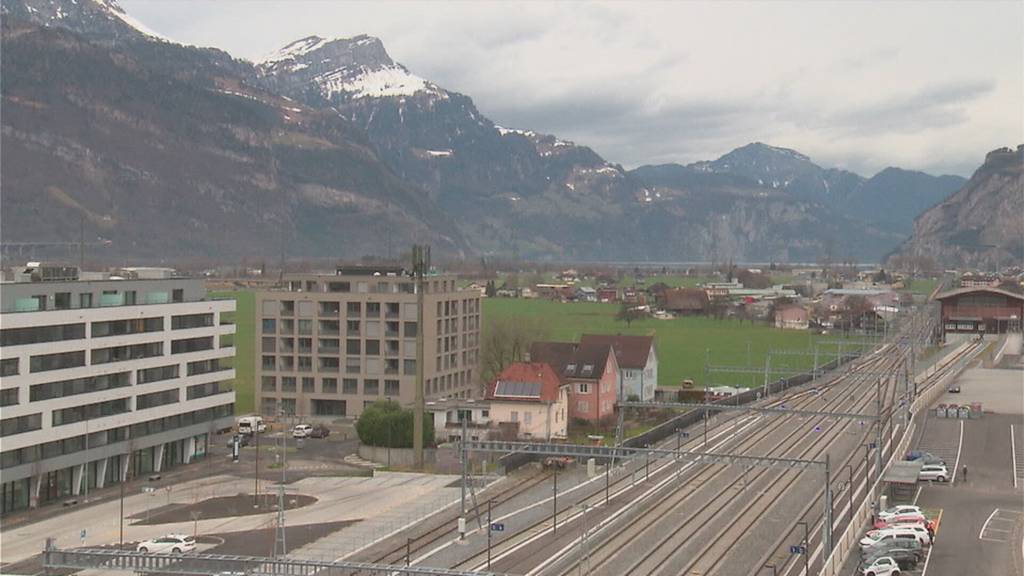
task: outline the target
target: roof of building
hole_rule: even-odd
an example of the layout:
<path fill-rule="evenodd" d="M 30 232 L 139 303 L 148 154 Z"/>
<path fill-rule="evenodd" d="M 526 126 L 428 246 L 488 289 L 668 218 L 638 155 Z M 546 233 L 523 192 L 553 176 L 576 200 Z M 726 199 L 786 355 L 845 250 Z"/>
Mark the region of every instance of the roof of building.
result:
<path fill-rule="evenodd" d="M 561 381 L 550 365 L 542 362 L 517 362 L 506 367 L 488 387 L 487 394 L 487 400 L 498 401 L 554 402 L 558 400 Z"/>
<path fill-rule="evenodd" d="M 654 336 L 605 335 L 584 334 L 581 338 L 580 345 L 587 346 L 591 345 L 611 347 L 615 354 L 616 360 L 619 367 L 629 369 L 645 369 L 651 349 L 654 345 Z"/>
<path fill-rule="evenodd" d="M 576 379 L 599 380 L 611 354 L 611 346 L 598 343 L 579 344 L 570 342 L 534 342 L 530 348 L 530 359 L 534 362 L 542 362 L 548 364 L 556 373 L 561 380 Z"/>
<path fill-rule="evenodd" d="M 982 292 L 989 292 L 1004 295 L 1019 300 L 1024 300 L 1024 294 L 1015 291 L 1009 290 L 1002 286 L 980 286 L 978 287 L 966 287 L 954 289 L 937 295 L 935 298 L 938 300 L 944 300 L 952 297 L 959 296 L 964 294 Z"/>
<path fill-rule="evenodd" d="M 695 311 L 701 311 L 705 309 L 709 301 L 707 293 L 703 289 L 693 288 L 678 288 L 664 291 L 664 308 L 668 310 Z"/>
<path fill-rule="evenodd" d="M 891 466 L 886 470 L 883 477 L 884 482 L 899 484 L 917 484 L 920 472 L 923 463 L 920 459 L 914 461 L 901 461 L 893 462 Z"/>

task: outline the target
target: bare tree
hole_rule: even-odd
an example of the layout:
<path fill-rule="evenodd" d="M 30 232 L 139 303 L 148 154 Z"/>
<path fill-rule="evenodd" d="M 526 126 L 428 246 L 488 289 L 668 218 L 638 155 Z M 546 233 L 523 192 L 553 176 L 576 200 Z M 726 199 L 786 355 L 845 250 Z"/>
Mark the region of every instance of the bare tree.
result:
<path fill-rule="evenodd" d="M 525 360 L 528 354 L 530 345 L 535 341 L 544 339 L 546 335 L 546 329 L 536 318 L 524 317 L 506 317 L 492 319 L 486 325 L 483 333 L 482 350 L 482 374 L 485 382 L 494 378 L 506 367 L 512 363 Z"/>
<path fill-rule="evenodd" d="M 627 323 L 627 328 L 630 326 L 632 321 L 641 318 L 642 312 L 636 308 L 634 304 L 624 301 L 623 301 L 619 310 L 615 318 L 619 321 L 623 321 Z"/>

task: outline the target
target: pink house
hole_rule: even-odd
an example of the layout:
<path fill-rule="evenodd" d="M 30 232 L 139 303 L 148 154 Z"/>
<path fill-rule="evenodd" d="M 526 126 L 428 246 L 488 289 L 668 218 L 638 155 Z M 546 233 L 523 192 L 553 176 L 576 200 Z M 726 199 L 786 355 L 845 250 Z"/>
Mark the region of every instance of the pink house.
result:
<path fill-rule="evenodd" d="M 594 422 L 614 416 L 617 399 L 617 384 L 619 368 L 611 346 L 606 343 L 583 344 L 556 342 L 537 342 L 530 346 L 530 362 L 542 362 L 550 365 L 563 383 L 569 385 L 569 418 L 576 418 Z"/>

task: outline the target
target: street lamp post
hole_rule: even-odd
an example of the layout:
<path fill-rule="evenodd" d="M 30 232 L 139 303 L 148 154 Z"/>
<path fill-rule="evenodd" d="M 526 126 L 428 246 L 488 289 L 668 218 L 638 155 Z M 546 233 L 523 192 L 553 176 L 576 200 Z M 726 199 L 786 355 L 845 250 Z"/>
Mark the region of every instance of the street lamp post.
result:
<path fill-rule="evenodd" d="M 493 499 L 488 499 L 487 520 L 487 570 L 490 570 L 491 566 L 491 553 L 492 531 L 491 527 L 492 523 L 492 509 Z"/>
<path fill-rule="evenodd" d="M 845 466 L 849 472 L 849 481 L 848 485 L 849 495 L 849 517 L 851 524 L 853 521 L 854 492 L 853 475 L 853 468 L 851 464 L 846 464 Z"/>

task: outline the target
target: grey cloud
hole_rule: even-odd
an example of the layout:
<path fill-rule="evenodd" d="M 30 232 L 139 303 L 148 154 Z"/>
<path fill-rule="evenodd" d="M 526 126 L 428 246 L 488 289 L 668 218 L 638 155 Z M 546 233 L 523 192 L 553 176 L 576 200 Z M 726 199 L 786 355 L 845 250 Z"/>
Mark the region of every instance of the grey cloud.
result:
<path fill-rule="evenodd" d="M 930 86 L 908 96 L 894 98 L 858 107 L 854 107 L 831 114 L 822 119 L 825 126 L 833 128 L 842 134 L 856 135 L 894 133 L 912 133 L 928 129 L 958 125 L 968 121 L 966 104 L 990 93 L 995 87 L 994 82 L 971 80 Z"/>

